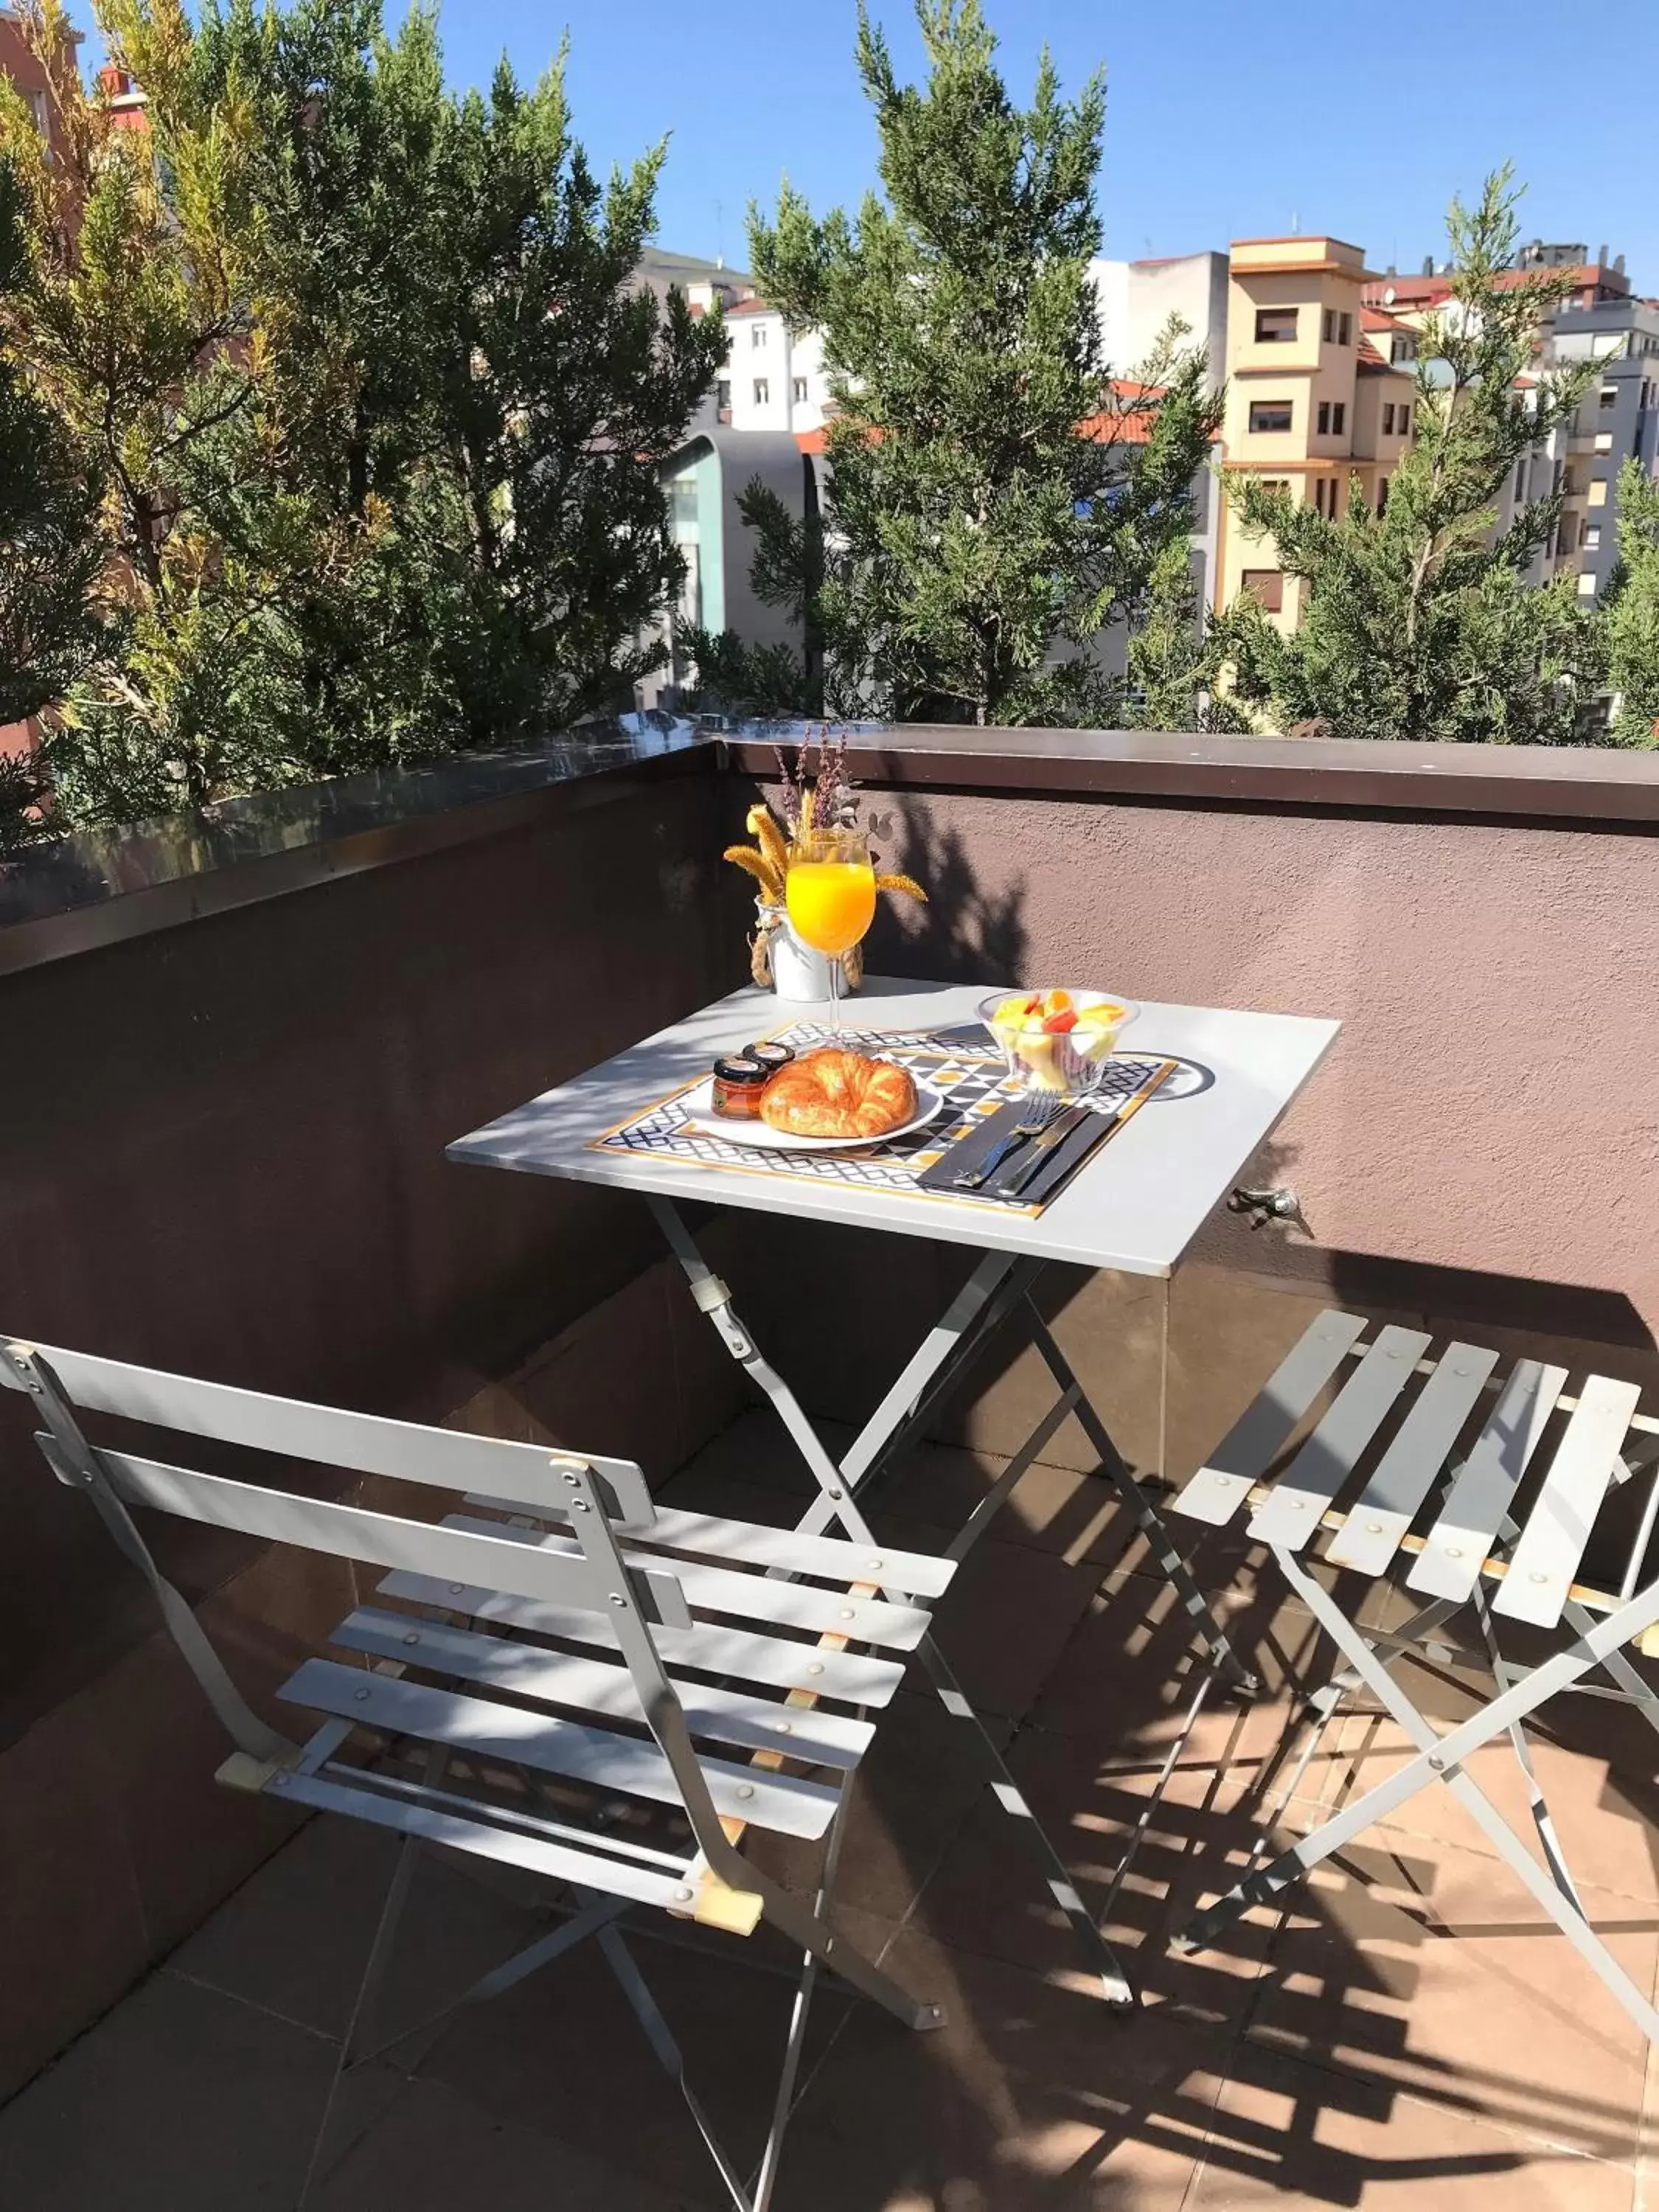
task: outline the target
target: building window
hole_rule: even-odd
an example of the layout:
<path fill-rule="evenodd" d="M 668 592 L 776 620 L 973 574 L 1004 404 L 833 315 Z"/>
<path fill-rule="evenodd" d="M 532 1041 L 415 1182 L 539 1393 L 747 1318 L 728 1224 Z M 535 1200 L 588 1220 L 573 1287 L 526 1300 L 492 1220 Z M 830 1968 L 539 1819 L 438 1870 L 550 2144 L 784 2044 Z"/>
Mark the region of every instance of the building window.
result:
<path fill-rule="evenodd" d="M 1346 403 L 1334 403 L 1332 409 L 1332 434 L 1338 436 L 1344 434 L 1346 416 Z"/>
<path fill-rule="evenodd" d="M 1558 541 L 1558 551 L 1561 554 L 1571 554 L 1575 546 L 1575 518 L 1571 514 L 1563 515 L 1559 525 Z"/>
<path fill-rule="evenodd" d="M 1339 319 L 1339 335 L 1338 343 L 1345 348 L 1350 344 L 1352 337 L 1352 318 L 1349 313 L 1342 313 Z"/>
<path fill-rule="evenodd" d="M 751 326 L 751 349 L 758 349 L 767 346 L 769 335 L 767 327 L 763 322 L 756 322 Z"/>
<path fill-rule="evenodd" d="M 793 380 L 793 399 L 797 404 L 805 404 L 808 398 L 808 380 L 804 377 L 797 377 Z"/>
<path fill-rule="evenodd" d="M 1391 338 L 1390 362 L 1395 365 L 1413 362 L 1416 357 L 1416 342 L 1414 337 L 1396 334 Z"/>
<path fill-rule="evenodd" d="M 1270 493 L 1287 493 L 1290 488 L 1288 479 L 1271 478 L 1264 478 L 1260 479 L 1261 490 Z"/>
<path fill-rule="evenodd" d="M 1376 512 L 1379 518 L 1385 514 L 1389 498 L 1389 479 L 1385 476 L 1379 476 L 1376 492 Z"/>
<path fill-rule="evenodd" d="M 1331 405 L 1329 402 L 1320 402 L 1317 410 L 1317 434 L 1322 436 L 1330 434 Z"/>
<path fill-rule="evenodd" d="M 732 387 L 729 380 L 719 380 L 716 385 L 716 400 L 717 412 L 722 420 L 729 419 L 731 406 L 731 396 Z"/>
<path fill-rule="evenodd" d="M 1600 432 L 1595 434 L 1594 450 L 1599 453 L 1611 453 L 1613 443 L 1613 434 L 1609 432 Z"/>
<path fill-rule="evenodd" d="M 1616 406 L 1618 396 L 1617 386 L 1603 386 L 1599 391 L 1599 409 L 1603 411 L 1611 410 Z"/>
<path fill-rule="evenodd" d="M 1241 581 L 1243 592 L 1255 598 L 1266 611 L 1275 613 L 1281 611 L 1283 603 L 1283 576 L 1277 569 L 1247 569 L 1243 572 Z"/>
<path fill-rule="evenodd" d="M 1395 410 L 1394 403 L 1384 403 L 1382 409 L 1382 432 L 1385 436 L 1394 434 Z"/>
<path fill-rule="evenodd" d="M 1402 403 L 1398 406 L 1397 428 L 1400 434 L 1403 436 L 1409 434 L 1411 410 L 1409 404 Z"/>
<path fill-rule="evenodd" d="M 1287 400 L 1264 400 L 1251 403 L 1249 415 L 1249 428 L 1251 434 L 1264 434 L 1289 433 L 1292 427 L 1293 402 Z"/>
<path fill-rule="evenodd" d="M 1594 596 L 1597 587 L 1597 580 L 1593 571 L 1580 572 L 1577 580 L 1577 594 L 1582 598 Z"/>
<path fill-rule="evenodd" d="M 1324 342 L 1329 343 L 1334 341 L 1335 318 L 1334 311 L 1328 308 L 1323 313 L 1322 328 Z"/>
<path fill-rule="evenodd" d="M 769 404 L 769 379 L 757 378 L 753 380 L 753 402 L 757 407 Z"/>
<path fill-rule="evenodd" d="M 1601 532 L 1600 524 L 1585 524 L 1581 540 L 1582 549 L 1587 551 L 1595 551 L 1600 548 Z"/>
<path fill-rule="evenodd" d="M 1595 479 L 1588 486 L 1588 505 L 1591 507 L 1601 507 L 1607 503 L 1607 484 L 1606 479 Z"/>
<path fill-rule="evenodd" d="M 1255 342 L 1259 343 L 1294 343 L 1297 332 L 1297 311 L 1294 308 L 1269 307 L 1258 309 L 1255 318 Z"/>
<path fill-rule="evenodd" d="M 1514 494 L 1514 505 L 1518 508 L 1526 504 L 1528 464 L 1527 457 L 1522 456 L 1516 465 Z"/>

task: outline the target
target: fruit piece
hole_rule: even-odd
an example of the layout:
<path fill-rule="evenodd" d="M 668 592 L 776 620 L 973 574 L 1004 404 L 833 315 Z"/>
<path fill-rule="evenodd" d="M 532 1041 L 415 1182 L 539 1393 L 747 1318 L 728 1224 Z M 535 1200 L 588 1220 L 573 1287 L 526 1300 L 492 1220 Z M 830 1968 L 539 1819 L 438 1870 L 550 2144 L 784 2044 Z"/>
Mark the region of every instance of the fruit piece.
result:
<path fill-rule="evenodd" d="M 1046 1016 L 1056 1015 L 1071 1010 L 1073 1003 L 1069 993 L 1062 989 L 1052 989 L 1047 993 L 1042 1003 L 1042 1009 Z"/>
<path fill-rule="evenodd" d="M 1043 1023 L 1044 1030 L 1051 1034 L 1066 1034 L 1075 1029 L 1078 1024 L 1078 1015 L 1068 1006 L 1064 1009 L 1048 1013 Z"/>

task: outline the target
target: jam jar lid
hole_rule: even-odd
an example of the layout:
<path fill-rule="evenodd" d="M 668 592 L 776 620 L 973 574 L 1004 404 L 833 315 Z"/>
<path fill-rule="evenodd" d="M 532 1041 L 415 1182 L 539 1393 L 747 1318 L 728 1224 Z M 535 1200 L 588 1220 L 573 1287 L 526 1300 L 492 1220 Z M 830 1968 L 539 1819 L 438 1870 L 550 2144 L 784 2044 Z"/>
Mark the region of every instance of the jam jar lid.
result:
<path fill-rule="evenodd" d="M 757 1061 L 774 1073 L 792 1061 L 795 1056 L 794 1048 L 780 1042 L 763 1040 L 746 1046 L 743 1057 Z"/>
<path fill-rule="evenodd" d="M 739 1085 L 757 1085 L 768 1080 L 773 1070 L 758 1059 L 742 1054 L 716 1059 L 712 1073 L 720 1081 Z"/>

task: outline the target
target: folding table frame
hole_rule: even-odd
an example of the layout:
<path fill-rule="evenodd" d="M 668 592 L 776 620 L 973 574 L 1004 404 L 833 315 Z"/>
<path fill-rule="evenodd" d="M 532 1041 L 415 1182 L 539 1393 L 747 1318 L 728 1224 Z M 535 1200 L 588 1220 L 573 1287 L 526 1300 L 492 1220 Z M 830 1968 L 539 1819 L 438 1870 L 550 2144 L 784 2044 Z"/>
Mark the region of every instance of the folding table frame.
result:
<path fill-rule="evenodd" d="M 838 1522 L 849 1538 L 876 1545 L 860 1503 L 890 1462 L 923 1434 L 927 1419 L 998 1328 L 1018 1315 L 1059 1392 L 944 1553 L 959 1563 L 988 1531 L 1021 1480 L 1066 1420 L 1075 1418 L 1187 1615 L 1211 1664 L 1168 1752 L 1152 1796 L 1154 1808 L 1215 1680 L 1247 1696 L 1257 1686 L 1211 1610 L 1144 1486 L 1136 1480 L 1042 1316 L 1033 1294 L 1045 1262 L 994 1250 L 984 1255 L 838 1462 L 830 1452 L 793 1391 L 765 1356 L 736 1310 L 730 1288 L 704 1260 L 678 1206 L 655 1194 L 647 1201 L 688 1282 L 693 1300 L 712 1322 L 731 1357 L 750 1376 L 776 1413 L 817 1485 L 819 1493 L 797 1526 L 797 1534 L 818 1534 Z M 1060 1854 L 1035 1815 L 930 1632 L 915 1651 L 947 1713 L 957 1722 L 1001 1808 L 1013 1819 L 1037 1859 L 1050 1893 L 1071 1923 L 1110 2003 L 1128 2008 L 1136 2002 L 1134 1984 L 1073 1885 Z M 1115 1873 L 1120 1885 L 1145 1827 L 1143 1820 Z"/>
<path fill-rule="evenodd" d="M 1292 1794 L 1329 1724 L 1354 1691 L 1368 1691 L 1415 1747 L 1415 1755 L 1234 1886 L 1182 1931 L 1178 1949 L 1205 1948 L 1255 1905 L 1269 1903 L 1425 1788 L 1443 1785 L 1484 1832 L 1494 1850 L 1651 2041 L 1659 2043 L 1659 2012 L 1613 1958 L 1589 1922 L 1530 1753 L 1523 1723 L 1549 1700 L 1570 1691 L 1632 1704 L 1659 1734 L 1659 1699 L 1626 1650 L 1644 1650 L 1659 1620 L 1659 1578 L 1649 1564 L 1659 1510 L 1659 1472 L 1623 1527 L 1611 1500 L 1659 1455 L 1659 1419 L 1639 1413 L 1638 1385 L 1593 1373 L 1572 1393 L 1565 1368 L 1523 1358 L 1499 1381 L 1494 1351 L 1455 1340 L 1431 1358 L 1429 1334 L 1332 1310 L 1319 1316 L 1175 1503 L 1174 1511 L 1220 1527 L 1249 1508 L 1246 1534 L 1265 1545 L 1275 1568 L 1328 1635 L 1346 1665 L 1310 1700 L 1311 1723 L 1283 1796 Z M 1409 1653 L 1489 1678 L 1492 1695 L 1464 1722 L 1444 1729 L 1423 1712 L 1390 1662 Z M 1471 1753 L 1506 1735 L 1522 1771 L 1542 1863 L 1485 1796 L 1466 1767 Z M 1337 1592 L 1398 1577 L 1423 1604 L 1392 1630 L 1365 1629 Z M 1598 1527 L 1623 1565 L 1616 1589 L 1595 1588 L 1577 1579 Z M 1450 1649 L 1440 1631 L 1468 1607 L 1486 1662 Z M 1504 1624 L 1554 1643 L 1545 1656 L 1519 1662 L 1501 1648 Z M 1322 1538 L 1324 1563 L 1355 1578 L 1346 1584 L 1310 1571 Z M 1553 1451 L 1540 1449 L 1563 1414 Z"/>

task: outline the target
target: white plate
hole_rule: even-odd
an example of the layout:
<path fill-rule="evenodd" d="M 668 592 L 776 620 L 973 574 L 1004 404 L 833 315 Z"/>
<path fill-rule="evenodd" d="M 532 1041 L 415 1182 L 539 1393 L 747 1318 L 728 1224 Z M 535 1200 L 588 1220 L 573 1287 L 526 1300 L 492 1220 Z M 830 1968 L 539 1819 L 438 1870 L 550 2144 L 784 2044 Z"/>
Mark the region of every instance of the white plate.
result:
<path fill-rule="evenodd" d="M 690 1126 L 700 1133 L 713 1135 L 746 1147 L 806 1152 L 855 1149 L 884 1144 L 922 1127 L 939 1112 L 945 1103 L 944 1095 L 926 1082 L 915 1081 L 918 1110 L 908 1121 L 879 1136 L 812 1137 L 776 1129 L 763 1122 L 733 1121 L 715 1116 L 712 1110 L 713 1079 L 711 1076 L 684 1099 Z"/>

